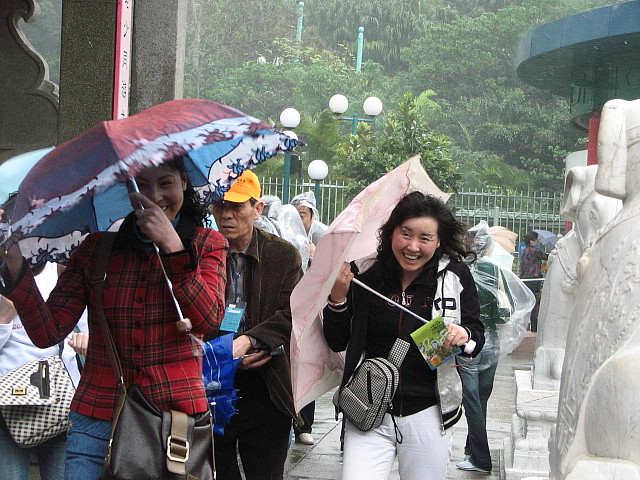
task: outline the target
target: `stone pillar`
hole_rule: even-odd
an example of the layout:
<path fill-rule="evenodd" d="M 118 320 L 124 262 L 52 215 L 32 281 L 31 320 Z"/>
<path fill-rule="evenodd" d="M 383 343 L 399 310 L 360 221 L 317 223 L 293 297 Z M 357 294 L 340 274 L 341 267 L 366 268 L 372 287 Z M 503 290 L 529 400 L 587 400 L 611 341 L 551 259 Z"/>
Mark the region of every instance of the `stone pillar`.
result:
<path fill-rule="evenodd" d="M 549 451 L 548 444 L 551 427 L 556 422 L 559 394 L 558 390 L 541 390 L 532 388 L 532 371 L 515 370 L 516 390 L 516 413 L 513 415 L 510 436 L 505 439 L 503 444 L 504 452 L 505 480 L 519 480 L 526 477 L 547 474 L 549 470 Z"/>
<path fill-rule="evenodd" d="M 130 105 L 130 115 L 165 101 L 182 98 L 183 94 L 184 65 L 186 34 L 187 0 L 162 0 L 144 1 L 138 0 L 134 5 L 133 61 L 131 76 Z"/>
<path fill-rule="evenodd" d="M 58 101 L 57 86 L 49 81 L 48 67 L 41 56 L 35 51 L 20 28 L 20 19 L 30 23 L 37 20 L 39 9 L 38 3 L 34 0 L 1 0 L 0 5 L 0 86 L 0 162 L 18 154 L 56 144 L 56 127 L 58 115 Z"/>
<path fill-rule="evenodd" d="M 58 142 L 63 143 L 100 122 L 111 119 L 112 113 L 114 70 L 116 9 L 117 0 L 64 0 L 62 7 L 62 36 L 60 70 L 60 112 L 58 128 Z"/>

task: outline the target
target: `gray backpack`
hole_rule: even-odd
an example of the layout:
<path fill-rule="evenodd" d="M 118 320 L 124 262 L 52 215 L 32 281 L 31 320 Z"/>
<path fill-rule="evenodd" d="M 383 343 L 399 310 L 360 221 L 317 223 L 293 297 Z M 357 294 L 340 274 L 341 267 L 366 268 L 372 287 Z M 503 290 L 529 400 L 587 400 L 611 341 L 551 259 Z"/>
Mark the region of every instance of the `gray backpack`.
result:
<path fill-rule="evenodd" d="M 376 357 L 363 360 L 354 372 L 350 380 L 340 389 L 335 394 L 333 400 L 336 410 L 336 417 L 340 411 L 354 426 L 363 431 L 368 431 L 380 425 L 386 412 L 390 406 L 399 382 L 399 368 L 410 347 L 410 343 L 397 338 L 387 358 Z"/>

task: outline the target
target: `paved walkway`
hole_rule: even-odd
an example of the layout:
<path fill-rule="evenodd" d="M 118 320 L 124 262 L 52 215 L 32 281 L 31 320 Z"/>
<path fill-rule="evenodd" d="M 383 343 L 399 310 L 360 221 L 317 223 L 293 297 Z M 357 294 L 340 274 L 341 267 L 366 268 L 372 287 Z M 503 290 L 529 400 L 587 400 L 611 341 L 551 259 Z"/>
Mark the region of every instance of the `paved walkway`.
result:
<path fill-rule="evenodd" d="M 514 369 L 529 369 L 532 362 L 532 355 L 528 353 L 515 353 L 506 357 L 498 366 L 493 393 L 488 404 L 488 433 L 494 468 L 490 475 L 458 470 L 454 464 L 463 458 L 463 448 L 466 437 L 466 422 L 464 418 L 454 427 L 453 453 L 448 472 L 447 480 L 472 479 L 501 479 L 501 471 L 505 468 L 500 463 L 500 451 L 504 437 L 509 435 L 512 414 L 515 412 L 515 392 Z M 332 480 L 341 478 L 340 423 L 335 420 L 333 406 L 331 402 L 332 392 L 322 396 L 316 403 L 315 422 L 313 428 L 313 435 L 317 443 L 312 446 L 293 444 L 290 451 L 285 468 L 285 480 L 321 479 Z M 394 480 L 400 479 L 395 466 L 390 478 Z"/>
<path fill-rule="evenodd" d="M 494 468 L 490 475 L 473 472 L 465 472 L 457 469 L 454 464 L 463 458 L 463 448 L 466 437 L 466 422 L 464 417 L 454 428 L 453 453 L 448 472 L 447 480 L 476 479 L 492 479 L 505 478 L 500 474 L 504 467 L 501 463 L 500 452 L 505 437 L 509 435 L 511 418 L 515 408 L 515 392 L 514 369 L 529 369 L 532 363 L 532 353 L 515 353 L 506 357 L 498 366 L 493 393 L 488 404 L 488 432 Z M 340 423 L 335 420 L 333 406 L 331 402 L 332 393 L 327 393 L 316 402 L 315 422 L 313 428 L 313 435 L 317 443 L 312 446 L 292 444 L 285 468 L 285 480 L 301 480 L 305 479 L 324 480 L 336 480 L 341 478 Z M 39 476 L 34 465 L 29 474 L 29 480 L 38 480 Z M 397 467 L 393 468 L 390 480 L 399 480 Z"/>

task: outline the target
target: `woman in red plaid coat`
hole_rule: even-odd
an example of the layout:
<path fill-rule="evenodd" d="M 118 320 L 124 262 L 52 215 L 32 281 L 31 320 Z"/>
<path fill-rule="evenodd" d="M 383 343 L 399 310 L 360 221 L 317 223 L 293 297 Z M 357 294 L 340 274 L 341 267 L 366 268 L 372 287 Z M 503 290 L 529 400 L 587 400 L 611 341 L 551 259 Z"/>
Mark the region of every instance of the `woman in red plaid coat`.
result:
<path fill-rule="evenodd" d="M 181 159 L 142 171 L 135 177 L 141 193 L 130 193 L 132 204 L 137 209 L 125 218 L 115 238 L 108 265 L 104 294 L 104 311 L 121 360 L 126 387 L 137 383 L 161 410 L 175 409 L 194 416 L 208 410 L 202 379 L 201 359 L 193 354 L 192 338 L 176 330 L 177 313 L 160 265 L 161 261 L 172 284 L 174 293 L 186 317 L 192 321 L 192 333 L 198 336 L 217 330 L 224 313 L 227 241 L 217 232 L 203 227 L 206 213 L 187 178 Z M 58 344 L 71 332 L 84 310 L 88 309 L 90 337 L 86 361 L 71 408 L 65 479 L 92 480 L 100 476 L 117 395 L 116 382 L 101 333 L 94 301 L 91 279 L 97 256 L 96 246 L 103 233 L 91 233 L 73 253 L 66 268 L 48 299 L 44 302 L 17 245 L 6 252 L 0 250 L 0 258 L 5 264 L 1 271 L 5 286 L 0 292 L 12 300 L 32 341 L 41 348 Z M 152 242 L 160 249 L 160 259 L 155 253 Z"/>

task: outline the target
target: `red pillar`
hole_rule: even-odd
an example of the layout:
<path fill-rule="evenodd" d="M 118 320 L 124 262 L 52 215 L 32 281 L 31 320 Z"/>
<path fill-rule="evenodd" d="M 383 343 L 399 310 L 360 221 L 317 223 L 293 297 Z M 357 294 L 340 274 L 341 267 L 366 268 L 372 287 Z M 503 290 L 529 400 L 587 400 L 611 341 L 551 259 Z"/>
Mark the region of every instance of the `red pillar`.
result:
<path fill-rule="evenodd" d="M 597 165 L 597 142 L 600 120 L 601 114 L 601 110 L 595 110 L 589 120 L 588 129 L 588 134 L 586 147 L 587 149 L 587 165 Z M 565 235 L 572 229 L 572 222 L 565 222 Z"/>
<path fill-rule="evenodd" d="M 597 142 L 600 119 L 601 114 L 601 110 L 595 110 L 592 117 L 589 120 L 588 136 L 587 145 L 587 165 L 597 165 Z"/>

